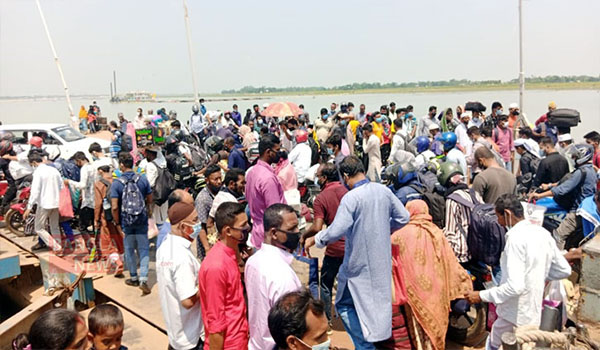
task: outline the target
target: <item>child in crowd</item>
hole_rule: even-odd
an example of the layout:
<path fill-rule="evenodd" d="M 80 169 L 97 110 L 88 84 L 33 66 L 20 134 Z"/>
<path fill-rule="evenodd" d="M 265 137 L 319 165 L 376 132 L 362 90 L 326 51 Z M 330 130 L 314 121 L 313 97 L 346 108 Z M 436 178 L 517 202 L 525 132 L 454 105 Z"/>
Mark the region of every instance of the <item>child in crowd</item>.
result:
<path fill-rule="evenodd" d="M 91 350 L 127 350 L 127 348 L 121 344 L 124 327 L 123 315 L 122 314 L 118 307 L 110 304 L 102 304 L 95 307 L 90 313 L 88 317 L 88 325 L 89 329 L 88 338 L 92 344 Z"/>

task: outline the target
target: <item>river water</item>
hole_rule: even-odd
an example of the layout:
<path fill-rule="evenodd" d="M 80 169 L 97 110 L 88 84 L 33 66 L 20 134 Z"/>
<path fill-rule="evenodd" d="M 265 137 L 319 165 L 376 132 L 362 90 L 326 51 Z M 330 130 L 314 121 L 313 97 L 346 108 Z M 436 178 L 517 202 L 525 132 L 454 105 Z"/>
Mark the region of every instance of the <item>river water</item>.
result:
<path fill-rule="evenodd" d="M 380 105 L 394 101 L 397 106 L 413 105 L 417 116 L 425 115 L 430 105 L 438 106 L 438 112 L 443 108 L 449 107 L 453 108 L 468 101 L 480 101 L 490 109 L 493 101 L 500 101 L 507 113 L 509 103 L 518 102 L 518 91 L 501 91 L 437 92 L 427 93 L 386 93 L 285 96 L 278 96 L 261 99 L 240 99 L 236 101 L 208 101 L 205 106 L 210 110 L 230 110 L 233 103 L 237 103 L 242 114 L 253 105 L 281 101 L 290 101 L 304 105 L 312 120 L 318 116 L 321 107 L 329 108 L 331 102 L 353 102 L 358 110 L 358 104 L 364 103 L 369 111 L 378 110 Z M 525 92 L 524 103 L 524 111 L 531 123 L 546 111 L 548 102 L 555 101 L 558 107 L 577 109 L 581 114 L 582 123 L 572 130 L 573 137 L 580 143 L 584 134 L 592 130 L 600 131 L 600 90 L 533 90 Z M 68 112 L 64 98 L 28 101 L 20 101 L 0 100 L 0 119 L 4 124 L 13 123 L 68 122 Z M 101 108 L 103 116 L 107 116 L 109 120 L 116 119 L 117 112 L 123 112 L 128 119 L 133 119 L 138 106 L 142 107 L 145 113 L 148 109 L 157 109 L 163 107 L 168 111 L 175 110 L 180 120 L 186 121 L 191 113 L 191 103 L 110 103 L 107 98 L 97 98 L 97 103 Z M 87 106 L 93 102 L 91 98 L 87 99 L 75 98 L 73 104 L 76 115 L 81 104 Z"/>

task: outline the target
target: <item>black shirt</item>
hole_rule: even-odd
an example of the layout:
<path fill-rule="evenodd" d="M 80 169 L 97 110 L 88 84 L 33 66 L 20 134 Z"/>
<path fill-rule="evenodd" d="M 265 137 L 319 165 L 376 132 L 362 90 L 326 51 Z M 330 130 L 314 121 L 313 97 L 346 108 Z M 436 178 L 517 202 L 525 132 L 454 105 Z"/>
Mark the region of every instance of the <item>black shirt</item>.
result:
<path fill-rule="evenodd" d="M 547 155 L 546 158 L 542 159 L 540 163 L 533 183 L 534 187 L 538 187 L 542 184 L 556 183 L 560 181 L 561 178 L 569 172 L 569 166 L 566 158 L 561 155 L 557 152 L 554 152 Z"/>

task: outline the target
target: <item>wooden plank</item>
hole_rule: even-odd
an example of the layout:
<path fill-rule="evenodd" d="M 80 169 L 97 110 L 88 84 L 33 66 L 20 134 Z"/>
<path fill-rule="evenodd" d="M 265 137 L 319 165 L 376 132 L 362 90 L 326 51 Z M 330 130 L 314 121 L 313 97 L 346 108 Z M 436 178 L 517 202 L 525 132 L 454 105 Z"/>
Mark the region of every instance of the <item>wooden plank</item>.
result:
<path fill-rule="evenodd" d="M 168 345 L 168 336 L 160 330 L 147 322 L 143 319 L 130 312 L 126 309 L 117 305 L 123 314 L 124 322 L 125 326 L 122 340 L 122 344 L 132 350 L 144 350 L 167 349 Z M 91 309 L 88 309 L 80 313 L 87 319 Z"/>

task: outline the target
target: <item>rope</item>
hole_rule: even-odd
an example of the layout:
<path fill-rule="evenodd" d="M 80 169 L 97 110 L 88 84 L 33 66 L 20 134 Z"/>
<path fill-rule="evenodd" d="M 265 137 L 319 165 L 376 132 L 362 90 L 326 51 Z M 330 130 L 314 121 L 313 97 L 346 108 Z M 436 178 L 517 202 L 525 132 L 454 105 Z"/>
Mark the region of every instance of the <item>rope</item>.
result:
<path fill-rule="evenodd" d="M 560 347 L 561 348 L 568 349 L 569 345 L 569 342 L 566 334 L 557 332 L 551 332 L 539 330 L 538 326 L 523 326 L 517 328 L 515 332 L 516 337 L 519 344 L 541 342 L 549 343 Z"/>

